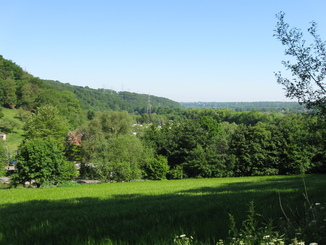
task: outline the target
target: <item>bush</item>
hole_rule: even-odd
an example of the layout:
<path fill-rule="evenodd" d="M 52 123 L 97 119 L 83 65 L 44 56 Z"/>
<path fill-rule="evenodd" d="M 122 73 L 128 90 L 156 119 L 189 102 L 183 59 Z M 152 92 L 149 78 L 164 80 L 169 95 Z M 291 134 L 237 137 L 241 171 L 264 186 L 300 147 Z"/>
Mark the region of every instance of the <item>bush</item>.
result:
<path fill-rule="evenodd" d="M 38 187 L 39 187 L 44 183 L 57 183 L 66 173 L 63 171 L 67 170 L 65 166 L 66 163 L 61 143 L 52 140 L 36 139 L 32 140 L 27 140 L 20 146 L 17 157 L 17 165 L 16 163 L 17 172 L 13 176 L 13 180 L 15 184 L 20 183 L 24 184 L 26 182 L 32 183 Z"/>
<path fill-rule="evenodd" d="M 78 175 L 78 171 L 77 171 L 75 163 L 69 161 L 65 161 L 62 165 L 61 174 L 61 179 L 68 180 L 70 180 L 76 178 Z"/>
<path fill-rule="evenodd" d="M 159 155 L 152 159 L 152 161 L 147 165 L 146 169 L 147 175 L 149 179 L 159 180 L 166 179 L 166 176 L 169 170 L 169 167 L 167 158 L 161 155 Z"/>

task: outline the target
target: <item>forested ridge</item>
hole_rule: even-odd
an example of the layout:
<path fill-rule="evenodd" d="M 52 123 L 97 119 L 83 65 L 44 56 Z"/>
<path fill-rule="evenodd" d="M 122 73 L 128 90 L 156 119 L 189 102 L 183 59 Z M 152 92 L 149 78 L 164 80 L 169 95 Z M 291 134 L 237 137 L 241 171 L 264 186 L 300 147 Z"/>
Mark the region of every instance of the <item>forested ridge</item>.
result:
<path fill-rule="evenodd" d="M 93 89 L 88 87 L 76 86 L 65 83 L 62 83 L 58 81 L 46 80 L 45 79 L 44 83 L 60 91 L 70 91 L 74 93 L 81 102 L 82 109 L 89 110 L 101 111 L 106 110 L 125 110 L 131 113 L 142 113 L 151 110 L 155 111 L 158 107 L 179 108 L 182 106 L 178 103 L 169 99 L 151 95 L 134 93 L 125 91 L 117 92 L 113 90 L 100 88 L 98 89 Z"/>
<path fill-rule="evenodd" d="M 141 113 L 150 110 L 154 110 L 158 107 L 180 107 L 182 106 L 178 103 L 168 99 L 155 96 L 126 92 L 116 92 L 112 90 L 100 89 L 92 89 L 88 87 L 84 87 L 61 83 L 57 81 L 44 80 L 33 76 L 24 71 L 21 67 L 9 60 L 5 59 L 0 54 L 0 94 L 1 98 L 0 103 L 1 106 L 9 108 L 35 109 L 40 106 L 47 104 L 59 105 L 57 107 L 66 107 L 61 104 L 65 102 L 69 106 L 73 106 L 79 113 L 80 109 L 85 110 L 99 111 L 108 110 L 126 110 L 131 113 Z"/>

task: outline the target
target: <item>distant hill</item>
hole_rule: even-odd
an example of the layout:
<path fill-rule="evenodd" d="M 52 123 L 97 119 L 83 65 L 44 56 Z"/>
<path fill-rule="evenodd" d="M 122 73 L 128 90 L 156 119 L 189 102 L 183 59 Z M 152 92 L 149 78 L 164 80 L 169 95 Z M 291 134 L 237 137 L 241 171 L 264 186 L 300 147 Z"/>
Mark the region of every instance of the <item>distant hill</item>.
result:
<path fill-rule="evenodd" d="M 141 114 L 158 107 L 173 108 L 181 108 L 182 106 L 176 102 L 165 98 L 149 95 L 126 92 L 116 92 L 112 90 L 100 89 L 92 89 L 88 87 L 75 86 L 57 81 L 44 80 L 33 76 L 24 71 L 23 69 L 12 61 L 5 59 L 0 54 L 0 106 L 11 109 L 20 108 L 31 110 L 43 105 L 48 104 L 56 105 L 61 108 L 63 114 L 71 116 L 71 120 L 74 120 L 72 114 L 77 115 L 83 110 L 101 111 L 106 110 L 126 110 L 131 113 L 137 113 Z"/>
<path fill-rule="evenodd" d="M 229 109 L 237 111 L 249 111 L 256 110 L 264 112 L 265 111 L 302 111 L 306 110 L 304 106 L 301 105 L 297 102 L 273 102 L 264 101 L 260 102 L 180 102 L 180 104 L 186 108 L 208 108 L 225 109 Z"/>
<path fill-rule="evenodd" d="M 113 90 L 105 89 L 93 89 L 86 86 L 86 87 L 71 85 L 67 83 L 62 83 L 58 81 L 46 80 L 45 79 L 44 83 L 60 91 L 70 91 L 74 93 L 81 102 L 82 108 L 86 110 L 91 110 L 100 111 L 112 109 L 113 110 L 126 110 L 129 112 L 137 112 L 141 114 L 147 111 L 147 110 L 159 107 L 174 108 L 180 108 L 182 107 L 179 103 L 166 98 L 151 95 L 134 93 L 123 91 L 125 92 L 117 92 Z"/>

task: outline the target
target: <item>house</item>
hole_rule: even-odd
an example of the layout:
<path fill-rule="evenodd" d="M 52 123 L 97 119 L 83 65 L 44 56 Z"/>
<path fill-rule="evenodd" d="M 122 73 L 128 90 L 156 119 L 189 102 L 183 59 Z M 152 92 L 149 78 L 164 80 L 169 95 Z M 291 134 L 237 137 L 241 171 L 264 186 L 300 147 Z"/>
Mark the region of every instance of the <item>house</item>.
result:
<path fill-rule="evenodd" d="M 0 133 L 0 138 L 3 138 L 1 139 L 6 140 L 6 134 L 1 132 Z"/>

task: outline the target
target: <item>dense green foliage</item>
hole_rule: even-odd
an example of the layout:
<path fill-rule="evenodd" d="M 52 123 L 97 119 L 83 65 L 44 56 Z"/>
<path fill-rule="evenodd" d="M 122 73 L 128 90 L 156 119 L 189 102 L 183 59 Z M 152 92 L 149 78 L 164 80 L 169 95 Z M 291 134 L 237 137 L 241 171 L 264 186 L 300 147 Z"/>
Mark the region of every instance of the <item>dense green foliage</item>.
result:
<path fill-rule="evenodd" d="M 46 105 L 37 109 L 36 113 L 31 115 L 25 123 L 24 127 L 26 132 L 26 139 L 34 139 L 36 138 L 58 140 L 56 141 L 62 142 L 66 138 L 68 130 L 68 124 L 64 117 L 60 116 L 59 111 L 56 107 Z"/>
<path fill-rule="evenodd" d="M 62 144 L 58 143 L 56 140 L 35 138 L 37 139 L 26 140 L 21 146 L 18 153 L 17 157 L 16 172 L 13 177 L 13 180 L 15 184 L 28 182 L 39 187 L 43 184 L 53 184 L 57 183 L 65 177 L 71 178 L 76 176 L 76 170 L 70 168 L 71 163 L 66 161 L 63 153 Z"/>
<path fill-rule="evenodd" d="M 12 62 L 1 58 L 2 62 L 1 70 L 2 88 L 3 98 L 2 105 L 11 108 L 17 108 L 15 117 L 2 116 L 0 123 L 0 129 L 10 134 L 23 129 L 24 139 L 56 140 L 62 147 L 58 157 L 64 156 L 67 161 L 80 164 L 80 176 L 100 179 L 104 181 L 141 179 L 190 178 L 291 174 L 310 173 L 320 173 L 326 171 L 325 161 L 326 157 L 325 126 L 325 119 L 311 111 L 297 110 L 291 114 L 288 107 L 284 110 L 248 111 L 209 108 L 201 109 L 183 109 L 165 99 L 124 92 L 116 93 L 110 90 L 98 90 L 83 88 L 51 81 L 43 81 L 28 74 Z M 13 91 L 5 88 L 13 85 Z M 24 148 L 25 141 L 19 148 Z M 280 108 L 284 104 L 277 104 Z M 15 90 L 15 95 L 11 94 Z"/>
<path fill-rule="evenodd" d="M 105 112 L 97 112 L 93 119 L 86 123 L 80 130 L 83 134 L 81 170 L 81 175 L 94 177 L 105 181 L 116 180 L 126 180 L 139 179 L 143 177 L 142 170 L 146 163 L 152 156 L 151 152 L 146 150 L 141 141 L 132 134 L 132 118 L 127 112 L 107 111 Z"/>
<path fill-rule="evenodd" d="M 295 174 L 310 172 L 325 172 L 324 154 L 326 146 L 322 139 L 325 135 L 325 120 L 319 116 L 311 115 L 287 115 L 264 113 L 256 111 L 246 112 L 238 112 L 227 110 L 199 109 L 189 109 L 173 116 L 179 121 L 167 123 L 159 127 L 154 124 L 144 131 L 142 138 L 146 143 L 154 149 L 156 153 L 166 157 L 171 168 L 170 178 L 203 177 L 245 176 L 258 175 Z"/>
<path fill-rule="evenodd" d="M 317 226 L 326 225 L 322 215 L 322 210 L 318 210 L 315 225 L 310 206 L 304 198 L 305 189 L 301 176 L 272 176 L 268 177 L 260 177 L 193 179 L 164 181 L 140 181 L 120 183 L 90 184 L 72 187 L 33 189 L 0 189 L 0 234 L 0 244 L 39 244 L 169 244 L 173 244 L 174 237 L 184 234 L 194 237 L 195 244 L 216 244 L 219 239 L 224 239 L 229 236 L 229 214 L 233 215 L 236 227 L 241 233 L 242 221 L 248 220 L 248 204 L 254 200 L 256 213 L 262 214 L 257 219 L 257 226 L 264 228 L 271 218 L 273 226 L 281 234 L 285 234 L 285 244 L 293 243 L 292 239 L 296 237 L 308 244 L 312 242 L 323 244 L 322 236 L 318 238 L 318 233 L 325 236 L 324 230 Z M 326 186 L 326 179 L 321 175 L 308 175 L 304 177 L 309 197 L 309 202 L 313 205 L 320 202 L 320 207 L 325 207 L 326 197 L 320 193 Z"/>
<path fill-rule="evenodd" d="M 142 114 L 149 111 L 154 112 L 156 111 L 158 107 L 177 108 L 181 108 L 180 104 L 174 101 L 165 98 L 149 95 L 133 93 L 124 91 L 120 92 L 116 92 L 112 90 L 104 89 L 92 89 L 88 87 L 75 86 L 68 84 L 61 83 L 58 81 L 45 80 L 44 83 L 60 91 L 69 91 L 74 93 L 81 102 L 81 105 L 84 110 L 102 111 L 107 110 L 124 110 L 133 113 Z"/>

